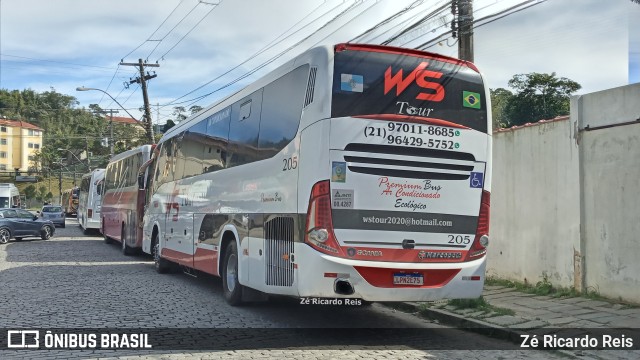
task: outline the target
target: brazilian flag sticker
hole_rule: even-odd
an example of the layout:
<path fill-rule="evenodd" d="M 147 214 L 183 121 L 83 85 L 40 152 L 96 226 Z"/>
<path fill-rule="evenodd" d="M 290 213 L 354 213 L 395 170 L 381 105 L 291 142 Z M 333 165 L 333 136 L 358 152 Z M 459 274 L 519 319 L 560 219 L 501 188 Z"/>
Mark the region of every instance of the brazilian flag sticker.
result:
<path fill-rule="evenodd" d="M 477 109 L 481 109 L 480 94 L 475 92 L 463 91 L 463 106 L 466 107 Z"/>

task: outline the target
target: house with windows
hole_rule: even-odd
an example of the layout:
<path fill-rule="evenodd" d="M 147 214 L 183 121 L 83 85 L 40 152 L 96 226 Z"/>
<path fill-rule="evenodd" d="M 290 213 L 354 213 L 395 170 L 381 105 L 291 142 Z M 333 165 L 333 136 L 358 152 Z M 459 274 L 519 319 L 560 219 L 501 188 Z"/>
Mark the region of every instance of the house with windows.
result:
<path fill-rule="evenodd" d="M 111 126 L 113 126 L 114 142 L 123 144 L 125 148 L 129 148 L 132 144 L 136 144 L 140 142 L 145 143 L 145 136 L 146 132 L 144 122 L 129 117 L 109 116 L 104 116 L 108 124 L 112 121 Z"/>
<path fill-rule="evenodd" d="M 18 168 L 18 171 L 34 171 L 38 170 L 38 165 L 34 163 L 36 151 L 40 151 L 43 143 L 43 130 L 37 126 L 23 121 L 8 119 L 4 116 L 0 118 L 0 171 L 14 171 Z"/>

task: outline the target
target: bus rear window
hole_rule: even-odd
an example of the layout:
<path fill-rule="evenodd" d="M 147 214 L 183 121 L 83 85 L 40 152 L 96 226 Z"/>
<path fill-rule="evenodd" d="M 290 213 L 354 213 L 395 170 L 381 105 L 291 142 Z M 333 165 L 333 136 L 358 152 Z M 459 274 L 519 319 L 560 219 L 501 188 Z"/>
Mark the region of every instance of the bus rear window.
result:
<path fill-rule="evenodd" d="M 414 116 L 447 121 L 487 133 L 487 103 L 481 76 L 477 71 L 463 65 L 426 56 L 420 57 L 414 54 L 403 55 L 392 53 L 356 50 L 336 51 L 334 62 L 334 73 L 332 95 L 332 117 L 387 115 Z"/>

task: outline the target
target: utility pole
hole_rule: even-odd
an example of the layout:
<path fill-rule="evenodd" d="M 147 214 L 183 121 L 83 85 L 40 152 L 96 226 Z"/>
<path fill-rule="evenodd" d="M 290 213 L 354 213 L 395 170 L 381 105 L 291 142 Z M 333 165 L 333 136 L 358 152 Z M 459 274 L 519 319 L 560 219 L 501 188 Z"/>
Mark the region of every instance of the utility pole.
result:
<path fill-rule="evenodd" d="M 457 7 L 457 19 L 458 41 L 458 57 L 462 60 L 473 62 L 474 60 L 473 37 L 473 0 L 454 0 L 452 3 L 452 11 L 455 17 Z M 455 29 L 454 31 L 454 38 L 455 36 Z"/>
<path fill-rule="evenodd" d="M 115 113 L 119 113 L 119 111 L 115 109 L 105 109 L 101 110 L 101 113 L 105 113 L 103 114 L 109 113 L 110 118 L 109 129 L 110 133 L 109 140 L 110 153 L 110 157 L 111 159 L 114 155 L 114 146 L 113 125 L 113 114 Z"/>
<path fill-rule="evenodd" d="M 139 83 L 141 86 L 143 94 L 144 105 L 145 119 L 145 124 L 147 140 L 151 144 L 155 143 L 153 132 L 152 120 L 150 111 L 150 107 L 148 98 L 146 81 L 158 76 L 155 73 L 152 75 L 148 73 L 145 76 L 145 67 L 159 67 L 159 64 L 150 64 L 145 62 L 141 59 L 139 59 L 138 63 L 127 63 L 121 62 L 120 65 L 129 66 L 137 66 L 139 70 L 140 76 L 134 79 L 130 80 L 129 84 L 135 83 Z"/>
<path fill-rule="evenodd" d="M 91 172 L 90 161 L 89 143 L 89 141 L 88 137 L 85 137 L 86 144 L 86 148 L 87 164 L 88 171 Z"/>

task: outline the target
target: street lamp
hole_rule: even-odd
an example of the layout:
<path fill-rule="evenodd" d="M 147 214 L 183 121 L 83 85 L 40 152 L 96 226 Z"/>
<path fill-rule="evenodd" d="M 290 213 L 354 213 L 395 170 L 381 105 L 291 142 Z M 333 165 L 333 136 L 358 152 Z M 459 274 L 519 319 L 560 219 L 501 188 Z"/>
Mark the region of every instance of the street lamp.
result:
<path fill-rule="evenodd" d="M 76 91 L 88 91 L 92 90 L 99 91 L 107 95 L 108 96 L 117 104 L 132 118 L 136 120 L 137 120 L 134 116 L 129 113 L 125 107 L 121 104 L 112 96 L 107 92 L 103 90 L 96 88 L 90 88 L 82 86 L 83 87 L 78 87 L 77 86 Z M 154 142 L 153 127 L 151 123 L 151 119 L 150 118 L 146 120 L 148 120 L 148 125 L 147 123 L 148 129 L 149 129 L 147 134 L 149 138 L 150 143 L 153 144 Z"/>

